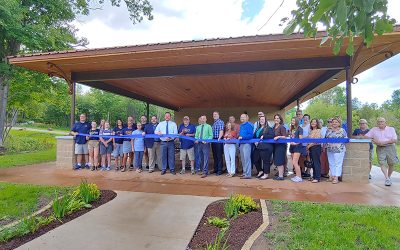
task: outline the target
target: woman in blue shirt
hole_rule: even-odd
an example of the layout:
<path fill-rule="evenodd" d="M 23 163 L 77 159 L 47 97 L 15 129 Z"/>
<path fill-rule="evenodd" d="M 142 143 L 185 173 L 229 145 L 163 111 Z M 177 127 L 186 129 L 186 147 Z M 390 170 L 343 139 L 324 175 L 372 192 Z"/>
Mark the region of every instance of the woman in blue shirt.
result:
<path fill-rule="evenodd" d="M 104 170 L 110 171 L 111 169 L 111 154 L 113 150 L 113 146 L 112 142 L 113 138 L 107 136 L 111 136 L 114 132 L 110 129 L 110 125 L 108 121 L 107 120 L 104 124 L 104 130 L 99 134 L 103 136 L 100 137 L 100 152 L 102 160 L 102 171 L 106 171 Z"/>

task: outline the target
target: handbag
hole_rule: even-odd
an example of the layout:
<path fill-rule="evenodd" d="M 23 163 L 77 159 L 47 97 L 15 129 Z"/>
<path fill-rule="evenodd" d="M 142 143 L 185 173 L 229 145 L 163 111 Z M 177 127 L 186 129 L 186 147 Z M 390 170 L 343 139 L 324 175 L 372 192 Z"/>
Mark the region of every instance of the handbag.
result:
<path fill-rule="evenodd" d="M 313 167 L 313 162 L 309 160 L 305 160 L 304 162 L 304 166 L 308 169 L 310 168 L 311 170 Z"/>

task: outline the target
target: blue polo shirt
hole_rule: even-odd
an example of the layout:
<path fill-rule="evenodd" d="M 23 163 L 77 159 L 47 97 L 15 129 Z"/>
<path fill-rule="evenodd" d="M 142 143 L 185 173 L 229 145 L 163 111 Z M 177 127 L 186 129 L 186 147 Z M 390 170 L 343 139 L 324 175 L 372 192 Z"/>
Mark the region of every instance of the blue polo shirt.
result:
<path fill-rule="evenodd" d="M 83 122 L 78 122 L 76 123 L 75 123 L 73 128 L 72 131 L 75 132 L 82 134 L 88 134 L 90 129 L 91 129 L 91 125 L 87 122 L 81 123 Z M 76 145 L 77 144 L 85 144 L 86 142 L 86 136 L 82 136 L 78 135 L 75 138 Z"/>
<path fill-rule="evenodd" d="M 354 130 L 352 135 L 355 136 L 361 136 L 359 135 L 365 136 L 369 131 L 369 129 L 364 130 L 364 131 L 358 128 Z M 370 144 L 370 150 L 374 149 L 373 148 L 373 145 L 370 141 L 369 146 Z"/>
<path fill-rule="evenodd" d="M 137 129 L 132 126 L 131 128 L 125 127 L 122 132 L 124 136 L 125 135 L 132 135 L 132 132 Z M 125 138 L 127 139 L 123 139 L 123 141 L 129 141 L 132 139 L 130 138 Z"/>
<path fill-rule="evenodd" d="M 90 129 L 89 132 L 90 135 L 96 135 L 98 136 L 100 132 L 100 130 L 98 129 Z M 99 140 L 99 137 L 89 137 L 89 140 Z"/>
<path fill-rule="evenodd" d="M 253 137 L 253 124 L 250 123 L 250 122 L 246 122 L 242 124 L 241 123 L 240 128 L 239 137 L 242 137 L 242 139 L 246 140 L 254 138 Z"/>
<path fill-rule="evenodd" d="M 154 132 L 158 124 L 159 123 L 151 124 L 153 123 L 149 123 L 145 125 L 143 131 L 147 134 L 154 134 Z M 145 147 L 148 148 L 152 148 L 154 144 L 154 142 L 160 142 L 160 139 L 146 138 L 144 139 Z"/>
<path fill-rule="evenodd" d="M 122 136 L 123 134 L 123 128 L 119 128 L 118 126 L 114 128 L 113 131 L 116 137 L 117 136 Z M 117 144 L 121 144 L 123 143 L 123 139 L 121 138 L 115 138 L 115 143 Z"/>
<path fill-rule="evenodd" d="M 179 135 L 182 131 L 184 132 L 183 135 L 190 134 L 195 134 L 196 130 L 196 128 L 194 125 L 190 124 L 189 123 L 187 127 L 183 124 L 182 123 L 179 127 L 178 131 Z M 181 149 L 185 149 L 183 150 L 189 149 L 193 147 L 194 147 L 194 141 L 193 141 L 186 139 L 180 139 L 181 145 Z"/>

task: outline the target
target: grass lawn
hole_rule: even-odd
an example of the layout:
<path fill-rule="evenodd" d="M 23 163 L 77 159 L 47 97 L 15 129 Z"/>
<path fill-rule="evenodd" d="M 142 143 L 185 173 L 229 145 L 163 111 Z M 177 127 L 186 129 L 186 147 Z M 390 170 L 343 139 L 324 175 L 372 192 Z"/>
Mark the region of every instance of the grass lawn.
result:
<path fill-rule="evenodd" d="M 26 184 L 16 184 L 10 183 L 0 182 L 0 225 L 3 225 L 9 222 L 23 217 L 31 214 L 39 208 L 49 203 L 54 197 L 55 191 L 65 191 L 69 189 L 62 187 L 38 186 Z"/>
<path fill-rule="evenodd" d="M 16 127 L 21 127 L 37 129 L 48 130 L 50 127 L 53 131 L 64 132 L 69 132 L 70 130 L 70 128 L 68 127 L 62 127 L 49 124 L 39 123 L 33 123 L 35 124 L 30 124 L 16 125 Z"/>
<path fill-rule="evenodd" d="M 52 161 L 56 160 L 56 140 L 54 134 L 28 131 L 11 130 L 11 137 L 6 141 L 6 145 L 7 150 L 5 154 L 0 156 L 0 168 L 4 168 L 23 165 L 27 165 L 37 163 Z"/>
<path fill-rule="evenodd" d="M 268 210 L 273 218 L 272 229 L 263 234 L 271 244 L 277 249 L 400 249 L 400 207 L 385 207 L 335 204 L 315 204 L 308 202 L 299 202 L 271 201 L 272 205 L 272 211 Z"/>
<path fill-rule="evenodd" d="M 373 165 L 379 166 L 378 165 L 378 161 L 376 151 L 376 146 L 374 146 L 374 154 Z M 397 149 L 397 154 L 400 158 L 400 144 L 398 144 L 396 145 Z M 400 172 L 400 163 L 396 165 L 395 166 L 395 171 Z"/>

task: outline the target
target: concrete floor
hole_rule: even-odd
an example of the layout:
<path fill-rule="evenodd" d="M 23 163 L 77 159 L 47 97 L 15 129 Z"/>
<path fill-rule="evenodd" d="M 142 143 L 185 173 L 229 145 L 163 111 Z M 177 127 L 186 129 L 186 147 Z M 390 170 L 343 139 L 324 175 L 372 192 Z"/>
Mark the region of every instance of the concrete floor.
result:
<path fill-rule="evenodd" d="M 102 206 L 25 244 L 17 249 L 86 249 L 90 250 L 113 249 L 185 249 L 189 243 L 206 207 L 219 198 L 186 196 L 178 195 L 167 195 L 151 193 L 140 193 L 119 191 L 117 197 L 110 202 Z"/>
<path fill-rule="evenodd" d="M 54 162 L 0 170 L 0 181 L 46 185 L 60 185 L 65 186 L 78 185 L 82 179 L 86 179 L 90 182 L 95 182 L 100 188 L 113 190 L 182 195 L 189 195 L 213 197 L 226 197 L 233 193 L 240 193 L 250 195 L 255 198 L 321 202 L 348 203 L 357 204 L 390 205 L 400 206 L 400 174 L 396 173 L 392 176 L 393 185 L 385 188 L 383 176 L 379 169 L 374 168 L 372 172 L 373 177 L 369 184 L 345 183 L 333 184 L 325 182 L 314 184 L 309 182 L 293 183 L 288 180 L 279 182 L 271 180 L 243 180 L 237 177 L 232 178 L 211 175 L 203 180 L 197 175 L 186 174 L 174 176 L 168 173 L 162 177 L 159 172 L 150 173 L 144 172 L 139 174 L 135 172 L 93 172 L 86 170 L 75 171 L 67 169 L 56 169 Z"/>

